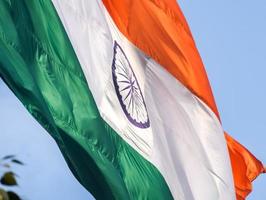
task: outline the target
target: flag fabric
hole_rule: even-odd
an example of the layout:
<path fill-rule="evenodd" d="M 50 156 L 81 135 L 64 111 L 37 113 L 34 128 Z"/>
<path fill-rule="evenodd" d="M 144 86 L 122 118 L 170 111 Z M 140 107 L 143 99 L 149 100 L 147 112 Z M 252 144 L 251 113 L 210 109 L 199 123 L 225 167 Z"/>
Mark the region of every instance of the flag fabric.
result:
<path fill-rule="evenodd" d="M 33 0 L 1 0 L 0 5 L 0 76 L 20 100 L 28 110 L 51 135 L 56 141 L 70 168 L 78 180 L 98 199 L 196 199 L 200 200 L 227 199 L 244 199 L 251 190 L 251 182 L 264 170 L 261 162 L 254 157 L 250 152 L 223 131 L 218 113 L 205 70 L 184 17 L 175 0 Z"/>

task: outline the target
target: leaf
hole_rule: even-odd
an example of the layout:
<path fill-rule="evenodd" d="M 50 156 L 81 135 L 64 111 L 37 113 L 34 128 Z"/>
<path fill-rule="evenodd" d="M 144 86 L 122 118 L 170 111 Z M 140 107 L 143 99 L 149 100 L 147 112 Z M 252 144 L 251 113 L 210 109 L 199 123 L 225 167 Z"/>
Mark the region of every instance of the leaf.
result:
<path fill-rule="evenodd" d="M 15 192 L 9 191 L 7 192 L 9 199 L 10 200 L 21 200 L 21 199 Z"/>
<path fill-rule="evenodd" d="M 16 182 L 15 176 L 13 172 L 8 172 L 4 174 L 0 180 L 0 182 L 4 185 L 10 186 L 14 186 L 17 185 L 17 180 Z"/>
<path fill-rule="evenodd" d="M 5 156 L 1 159 L 3 160 L 12 159 L 10 158 L 15 158 L 15 155 L 9 155 Z"/>
<path fill-rule="evenodd" d="M 6 191 L 2 189 L 0 189 L 0 200 L 10 200 Z"/>
<path fill-rule="evenodd" d="M 4 166 L 2 167 L 8 168 L 12 167 L 8 164 L 6 163 L 2 165 Z"/>
<path fill-rule="evenodd" d="M 10 160 L 14 163 L 21 165 L 24 165 L 24 163 L 19 160 L 15 159 Z"/>

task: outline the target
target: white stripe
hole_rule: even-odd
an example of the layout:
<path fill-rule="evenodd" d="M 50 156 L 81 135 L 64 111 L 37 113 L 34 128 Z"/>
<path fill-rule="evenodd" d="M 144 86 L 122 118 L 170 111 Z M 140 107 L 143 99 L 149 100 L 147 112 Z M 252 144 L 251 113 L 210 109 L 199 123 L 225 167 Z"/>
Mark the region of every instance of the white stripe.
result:
<path fill-rule="evenodd" d="M 117 133 L 137 151 L 157 167 L 165 179 L 175 199 L 224 200 L 235 199 L 231 168 L 226 144 L 221 126 L 214 113 L 202 102 L 170 74 L 154 61 L 146 56 L 123 36 L 116 27 L 101 1 L 91 0 L 52 0 L 68 34 L 81 65 L 101 115 Z M 130 122 L 121 107 L 114 87 L 112 75 L 113 50 L 115 41 L 121 46 L 133 69 L 145 100 L 150 121 L 150 128 L 141 129 Z"/>

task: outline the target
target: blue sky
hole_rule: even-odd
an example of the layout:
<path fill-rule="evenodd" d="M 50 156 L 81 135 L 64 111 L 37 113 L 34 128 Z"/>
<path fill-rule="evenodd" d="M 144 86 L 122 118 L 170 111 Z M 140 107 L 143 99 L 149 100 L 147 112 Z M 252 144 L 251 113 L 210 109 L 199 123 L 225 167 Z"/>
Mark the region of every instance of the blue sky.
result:
<path fill-rule="evenodd" d="M 243 144 L 261 160 L 266 164 L 266 104 L 266 65 L 266 27 L 265 23 L 266 15 L 266 2 L 262 0 L 246 1 L 233 0 L 213 1 L 209 0 L 193 1 L 179 1 L 190 26 L 207 71 L 221 116 L 224 129 L 232 135 Z M 40 126 L 27 112 L 5 85 L 0 80 L 0 117 L 1 135 L 0 156 L 8 154 L 15 154 L 27 164 L 23 167 L 15 167 L 14 170 L 20 175 L 19 182 L 20 186 L 13 189 L 19 192 L 25 199 L 32 200 L 60 199 L 69 200 L 76 199 L 80 200 L 91 199 L 90 195 L 75 179 L 67 167 L 55 143 Z M 266 199 L 266 175 L 262 175 L 254 182 L 254 190 L 248 200 L 259 200 Z M 0 173 L 4 170 L 0 169 Z"/>

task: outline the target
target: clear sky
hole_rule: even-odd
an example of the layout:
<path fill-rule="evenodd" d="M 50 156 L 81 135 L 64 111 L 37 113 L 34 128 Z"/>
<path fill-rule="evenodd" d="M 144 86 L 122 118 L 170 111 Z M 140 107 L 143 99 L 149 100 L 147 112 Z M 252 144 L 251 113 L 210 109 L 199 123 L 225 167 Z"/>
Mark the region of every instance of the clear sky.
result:
<path fill-rule="evenodd" d="M 207 71 L 220 112 L 224 129 L 242 143 L 262 161 L 266 164 L 266 103 L 266 64 L 266 27 L 265 23 L 266 15 L 266 0 L 245 1 L 233 0 L 213 1 L 209 0 L 193 1 L 180 0 L 179 2 L 190 26 Z M 90 195 L 75 179 L 67 167 L 55 143 L 49 136 L 27 112 L 5 85 L 0 80 L 0 132 L 1 136 L 0 151 L 0 157 L 9 154 L 15 154 L 26 163 L 26 166 L 13 168 L 20 177 L 18 181 L 21 186 L 13 189 L 19 193 L 28 200 L 45 200 L 50 199 L 79 200 L 92 199 Z M 248 200 L 261 200 L 266 199 L 266 175 L 262 175 L 254 182 L 254 190 Z"/>

